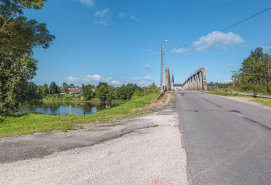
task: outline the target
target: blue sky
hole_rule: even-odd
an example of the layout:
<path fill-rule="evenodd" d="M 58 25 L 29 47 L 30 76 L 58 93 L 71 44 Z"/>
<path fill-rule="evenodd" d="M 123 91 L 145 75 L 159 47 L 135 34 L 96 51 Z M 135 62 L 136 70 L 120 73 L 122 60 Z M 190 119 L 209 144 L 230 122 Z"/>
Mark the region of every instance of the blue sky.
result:
<path fill-rule="evenodd" d="M 164 45 L 165 56 L 164 61 L 164 68 L 169 67 L 170 73 L 174 75 L 175 83 L 181 83 L 192 73 L 201 67 L 206 67 L 207 82 L 226 82 L 230 80 L 232 72 L 239 69 L 243 60 L 249 56 L 250 52 L 258 47 L 264 47 L 264 42 L 271 42 L 271 10 L 264 13 L 234 27 L 222 32 L 219 31 L 259 12 L 271 6 L 271 0 L 191 0 L 187 1 L 179 0 L 133 0 L 48 0 L 42 10 L 26 10 L 25 15 L 30 19 L 35 19 L 41 23 L 46 23 L 48 29 L 56 38 L 51 46 L 46 50 L 38 48 L 34 49 L 34 57 L 39 61 L 37 75 L 33 80 L 37 84 L 41 85 L 45 83 L 49 84 L 54 80 L 60 87 L 63 82 L 79 85 L 83 84 L 96 84 L 101 80 L 117 86 L 128 83 L 136 83 L 144 87 L 154 82 L 158 87 L 160 83 L 160 59 L 161 41 L 168 40 Z M 215 34 L 207 38 L 203 38 L 213 33 Z"/>

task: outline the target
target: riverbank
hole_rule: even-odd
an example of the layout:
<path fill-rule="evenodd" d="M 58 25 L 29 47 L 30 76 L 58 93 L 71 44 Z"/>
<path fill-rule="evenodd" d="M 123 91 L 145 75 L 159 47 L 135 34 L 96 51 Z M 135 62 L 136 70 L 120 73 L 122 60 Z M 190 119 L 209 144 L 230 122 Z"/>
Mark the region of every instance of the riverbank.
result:
<path fill-rule="evenodd" d="M 93 114 L 85 115 L 76 115 L 72 114 L 68 115 L 49 115 L 37 113 L 32 113 L 18 114 L 11 117 L 4 118 L 0 116 L 0 138 L 7 137 L 22 135 L 31 134 L 38 132 L 50 132 L 54 130 L 59 130 L 63 131 L 80 129 L 88 127 L 94 125 L 104 123 L 114 123 L 125 120 L 131 119 L 136 117 L 145 115 L 150 113 L 159 106 L 163 102 L 167 95 L 163 96 L 160 100 L 154 100 L 158 95 L 157 93 L 153 93 L 142 97 L 139 97 L 119 106 Z"/>
<path fill-rule="evenodd" d="M 127 102 L 127 100 L 113 100 L 107 101 L 109 100 L 103 101 L 102 101 L 99 99 L 93 99 L 89 100 L 79 99 L 68 100 L 62 99 L 47 99 L 45 98 L 41 100 L 46 103 L 60 103 L 58 102 L 63 103 L 67 102 L 78 103 L 90 103 L 96 105 L 109 103 L 114 104 L 122 104 Z"/>
<path fill-rule="evenodd" d="M 187 184 L 186 165 L 186 154 L 182 144 L 182 134 L 178 127 L 180 123 L 178 114 L 172 105 L 147 116 L 134 119 L 120 123 L 114 124 L 107 124 L 97 125 L 87 129 L 69 131 L 65 133 L 61 132 L 55 132 L 8 138 L 2 138 L 0 141 L 0 147 L 4 149 L 0 153 L 0 177 L 2 184 L 107 184 L 118 184 L 122 185 L 131 184 L 148 184 L 152 185 L 165 184 Z M 166 96 L 160 101 L 160 106 L 165 106 L 169 104 L 170 96 Z"/>

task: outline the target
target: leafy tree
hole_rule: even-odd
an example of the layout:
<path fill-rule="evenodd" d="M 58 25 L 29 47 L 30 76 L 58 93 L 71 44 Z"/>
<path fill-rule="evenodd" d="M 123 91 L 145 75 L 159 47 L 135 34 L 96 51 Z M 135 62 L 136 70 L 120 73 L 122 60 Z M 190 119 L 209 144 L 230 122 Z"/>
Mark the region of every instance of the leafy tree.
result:
<path fill-rule="evenodd" d="M 148 86 L 148 91 L 146 92 L 151 93 L 157 92 L 156 91 L 157 87 L 153 82 L 153 84 Z"/>
<path fill-rule="evenodd" d="M 33 82 L 29 82 L 27 85 L 27 90 L 25 92 L 27 95 L 27 97 L 31 97 L 30 101 L 29 99 L 28 102 L 29 104 L 33 104 L 39 102 L 42 102 L 40 101 L 42 97 L 41 94 L 38 93 L 38 86 L 34 83 Z"/>
<path fill-rule="evenodd" d="M 49 93 L 48 89 L 48 85 L 45 83 L 42 87 L 42 93 L 44 97 Z"/>
<path fill-rule="evenodd" d="M 141 88 L 135 84 L 129 83 L 125 86 L 126 90 L 126 99 L 129 99 L 133 96 L 134 92 L 138 90 L 139 92 L 141 89 Z"/>
<path fill-rule="evenodd" d="M 265 53 L 263 53 L 263 48 L 259 47 L 257 47 L 253 52 L 252 50 L 250 56 L 243 61 L 241 68 L 237 71 L 233 71 L 232 77 L 233 83 L 236 87 L 239 87 L 244 90 L 263 91 L 261 90 L 265 89 L 269 91 L 271 90 L 266 88 L 269 82 L 268 67 L 270 61 L 269 55 Z"/>
<path fill-rule="evenodd" d="M 110 99 L 114 99 L 115 97 L 116 88 L 112 85 L 109 85 L 108 88 L 109 93 L 109 97 Z"/>
<path fill-rule="evenodd" d="M 42 86 L 40 84 L 37 88 L 37 94 L 41 97 L 43 97 Z"/>
<path fill-rule="evenodd" d="M 74 84 L 69 84 L 71 85 L 68 87 L 73 88 L 75 87 Z"/>
<path fill-rule="evenodd" d="M 127 97 L 127 90 L 125 86 L 126 85 L 122 85 L 121 87 L 116 88 L 116 92 L 115 97 L 116 99 L 120 99 L 125 100 Z"/>
<path fill-rule="evenodd" d="M 68 84 L 64 82 L 62 86 L 62 87 L 64 91 L 68 91 L 69 85 Z"/>
<path fill-rule="evenodd" d="M 96 94 L 96 97 L 102 100 L 106 100 L 108 96 L 108 91 L 109 93 L 108 88 L 109 87 L 106 87 L 102 85 L 102 86 L 99 87 Z"/>
<path fill-rule="evenodd" d="M 214 86 L 214 84 L 212 80 L 208 85 L 209 86 Z"/>
<path fill-rule="evenodd" d="M 49 87 L 49 93 L 52 94 L 58 94 L 59 92 L 59 88 L 56 84 L 55 82 L 51 82 L 50 86 Z"/>
<path fill-rule="evenodd" d="M 28 93 L 28 83 L 36 74 L 37 66 L 36 68 L 37 61 L 32 57 L 33 53 L 32 49 L 36 47 L 40 47 L 47 49 L 55 37 L 49 34 L 49 32 L 46 28 L 46 24 L 42 23 L 40 24 L 34 20 L 27 20 L 27 18 L 23 16 L 23 10 L 28 9 L 41 9 L 45 1 L 46 0 L 0 0 L 0 66 L 0 115 L 7 116 L 19 109 L 19 105 L 33 100 L 37 97 L 31 97 Z"/>
<path fill-rule="evenodd" d="M 90 85 L 84 85 L 83 83 L 82 87 L 83 91 L 83 97 L 86 99 L 84 100 L 89 100 L 94 97 L 93 96 L 92 86 Z"/>
<path fill-rule="evenodd" d="M 99 84 L 95 87 L 98 89 L 102 86 L 107 87 L 108 85 L 108 83 L 104 82 L 99 82 Z"/>

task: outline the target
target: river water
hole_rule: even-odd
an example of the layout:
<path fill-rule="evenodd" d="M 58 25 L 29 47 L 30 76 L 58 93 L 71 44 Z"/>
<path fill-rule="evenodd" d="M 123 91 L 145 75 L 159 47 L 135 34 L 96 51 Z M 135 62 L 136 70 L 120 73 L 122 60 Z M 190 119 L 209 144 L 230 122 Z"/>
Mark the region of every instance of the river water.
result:
<path fill-rule="evenodd" d="M 95 105 L 88 102 L 79 102 L 81 103 L 75 102 L 51 102 L 49 103 L 43 103 L 42 105 L 38 106 L 25 105 L 21 107 L 20 106 L 20 111 L 17 113 L 36 112 L 37 112 L 45 114 L 74 114 L 78 115 L 91 114 L 98 112 L 102 110 L 108 109 L 120 105 L 118 104 L 110 104 L 110 103 Z"/>

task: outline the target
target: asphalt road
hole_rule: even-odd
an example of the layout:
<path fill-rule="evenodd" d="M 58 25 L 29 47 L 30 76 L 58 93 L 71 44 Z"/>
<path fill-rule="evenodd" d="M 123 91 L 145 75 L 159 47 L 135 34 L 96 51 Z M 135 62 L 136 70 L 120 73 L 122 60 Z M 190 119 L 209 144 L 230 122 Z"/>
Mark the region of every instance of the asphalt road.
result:
<path fill-rule="evenodd" d="M 213 184 L 217 185 L 228 184 L 240 184 L 244 185 L 249 184 L 271 184 L 271 111 L 260 107 L 224 98 L 224 97 L 191 91 L 175 91 L 175 110 L 180 114 L 181 129 L 184 133 L 183 144 L 186 150 L 187 156 L 188 171 L 189 181 L 193 184 Z"/>

